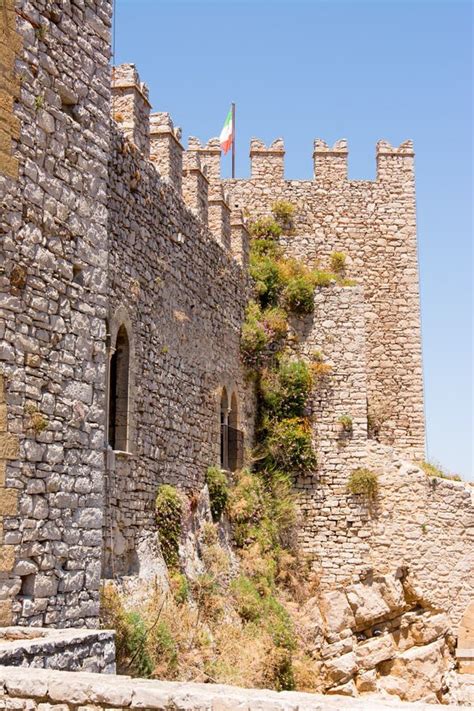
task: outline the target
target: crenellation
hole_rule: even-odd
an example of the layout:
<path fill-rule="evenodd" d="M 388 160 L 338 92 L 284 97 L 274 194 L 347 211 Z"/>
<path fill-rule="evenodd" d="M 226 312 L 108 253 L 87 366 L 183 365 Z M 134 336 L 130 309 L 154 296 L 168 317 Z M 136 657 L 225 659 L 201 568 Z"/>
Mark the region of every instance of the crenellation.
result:
<path fill-rule="evenodd" d="M 231 253 L 243 269 L 247 271 L 249 264 L 250 236 L 245 218 L 244 218 L 242 210 L 236 209 L 232 209 L 230 219 L 231 241 Z"/>
<path fill-rule="evenodd" d="M 169 113 L 162 112 L 158 113 L 154 113 L 150 115 L 150 159 L 156 166 L 160 175 L 171 183 L 178 193 L 182 193 L 183 155 L 183 147 L 180 141 L 181 135 L 181 129 L 175 128 Z"/>
<path fill-rule="evenodd" d="M 221 150 L 218 138 L 211 138 L 206 144 L 202 145 L 198 138 L 193 137 L 189 137 L 188 142 L 188 151 L 198 151 L 201 161 L 201 165 L 203 169 L 205 169 L 207 178 L 210 182 L 219 181 L 221 176 Z"/>
<path fill-rule="evenodd" d="M 211 232 L 220 244 L 227 250 L 231 251 L 231 223 L 230 221 L 231 213 L 227 197 L 224 192 L 222 185 L 211 182 L 209 193 L 208 206 L 208 225 Z"/>
<path fill-rule="evenodd" d="M 259 139 L 253 138 L 250 144 L 251 179 L 270 181 L 284 180 L 284 160 L 285 152 L 283 139 L 279 138 L 275 139 L 268 147 Z"/>
<path fill-rule="evenodd" d="M 183 153 L 183 164 L 182 191 L 183 199 L 188 208 L 199 218 L 204 225 L 208 226 L 208 205 L 209 181 L 206 175 L 206 168 L 201 168 L 201 160 L 198 151 L 188 150 Z"/>
<path fill-rule="evenodd" d="M 335 142 L 332 147 L 328 146 L 326 142 L 321 139 L 314 140 L 313 160 L 314 168 L 314 176 L 317 181 L 327 181 L 331 183 L 340 183 L 347 180 L 348 174 L 348 149 L 346 139 L 341 139 Z"/>
<path fill-rule="evenodd" d="M 377 144 L 376 149 L 377 175 L 377 180 L 389 182 L 398 183 L 410 190 L 414 191 L 414 154 L 413 143 L 410 139 L 402 143 L 397 147 L 392 147 L 390 143 L 384 140 L 380 140 Z"/>
<path fill-rule="evenodd" d="M 150 157 L 150 112 L 151 106 L 149 101 L 148 88 L 140 79 L 134 64 L 124 64 L 112 68 L 111 106 L 113 118 L 121 127 L 124 133 L 128 138 L 145 157 Z"/>

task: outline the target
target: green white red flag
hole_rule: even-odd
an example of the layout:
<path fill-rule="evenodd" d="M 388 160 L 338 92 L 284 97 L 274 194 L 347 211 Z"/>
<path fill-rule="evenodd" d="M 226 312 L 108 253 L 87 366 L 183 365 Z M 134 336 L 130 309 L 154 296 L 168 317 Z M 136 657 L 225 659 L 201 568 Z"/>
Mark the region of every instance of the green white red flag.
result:
<path fill-rule="evenodd" d="M 223 127 L 219 137 L 221 148 L 225 155 L 229 151 L 232 146 L 234 131 L 233 121 L 232 114 L 232 109 L 230 109 L 227 116 Z"/>

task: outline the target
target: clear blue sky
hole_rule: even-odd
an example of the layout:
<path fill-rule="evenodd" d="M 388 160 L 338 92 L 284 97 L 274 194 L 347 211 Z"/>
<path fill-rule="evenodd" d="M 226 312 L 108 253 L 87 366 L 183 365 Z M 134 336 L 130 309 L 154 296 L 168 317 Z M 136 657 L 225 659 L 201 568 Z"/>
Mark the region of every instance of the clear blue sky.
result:
<path fill-rule="evenodd" d="M 383 137 L 395 145 L 410 137 L 415 143 L 425 386 L 429 458 L 466 477 L 472 477 L 472 222 L 471 203 L 472 181 L 472 4 L 458 0 L 381 0 L 377 1 L 259 0 L 240 1 L 116 0 L 116 62 L 134 62 L 148 85 L 154 110 L 169 111 L 186 138 L 193 134 L 204 140 L 219 133 L 231 100 L 237 103 L 237 177 L 248 176 L 248 146 L 252 135 L 268 141 L 283 135 L 286 148 L 286 175 L 290 178 L 311 178 L 313 138 L 320 137 L 330 142 L 345 136 L 349 142 L 351 179 L 375 178 L 375 143 Z"/>

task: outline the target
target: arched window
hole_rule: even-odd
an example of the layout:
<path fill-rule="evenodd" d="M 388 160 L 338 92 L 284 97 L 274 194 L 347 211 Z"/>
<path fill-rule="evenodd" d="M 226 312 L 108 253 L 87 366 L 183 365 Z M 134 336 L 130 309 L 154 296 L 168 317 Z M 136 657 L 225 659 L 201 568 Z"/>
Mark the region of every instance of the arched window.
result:
<path fill-rule="evenodd" d="M 129 407 L 129 377 L 130 347 L 128 335 L 125 326 L 121 325 L 117 333 L 115 347 L 112 351 L 110 362 L 109 409 L 108 441 L 113 450 L 128 451 Z"/>
<path fill-rule="evenodd" d="M 228 469 L 228 414 L 229 416 L 228 398 L 225 386 L 222 390 L 220 405 L 220 465 L 222 469 Z"/>
<path fill-rule="evenodd" d="M 221 468 L 226 470 L 235 471 L 242 466 L 243 458 L 243 434 L 238 428 L 238 403 L 236 393 L 231 394 L 230 404 L 225 386 L 222 391 L 220 407 L 220 415 L 221 437 L 220 452 Z"/>

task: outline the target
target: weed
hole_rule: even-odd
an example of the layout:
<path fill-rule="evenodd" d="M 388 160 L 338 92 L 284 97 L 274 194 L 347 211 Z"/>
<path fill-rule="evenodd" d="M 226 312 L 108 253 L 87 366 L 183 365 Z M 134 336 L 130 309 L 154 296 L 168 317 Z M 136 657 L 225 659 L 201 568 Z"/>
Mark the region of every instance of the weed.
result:
<path fill-rule="evenodd" d="M 217 467 L 211 467 L 207 469 L 206 478 L 206 482 L 208 487 L 210 500 L 211 512 L 213 520 L 218 521 L 227 506 L 229 487 L 226 473 Z"/>
<path fill-rule="evenodd" d="M 344 414 L 339 417 L 338 422 L 343 433 L 347 434 L 351 434 L 353 430 L 353 421 L 351 416 Z"/>
<path fill-rule="evenodd" d="M 330 268 L 332 272 L 339 275 L 343 274 L 345 270 L 346 264 L 346 255 L 342 252 L 333 252 L 330 256 Z"/>
<path fill-rule="evenodd" d="M 364 468 L 358 468 L 351 473 L 348 481 L 347 488 L 350 493 L 354 495 L 362 495 L 369 499 L 374 499 L 378 490 L 378 477 L 376 473 Z"/>
<path fill-rule="evenodd" d="M 461 477 L 456 474 L 451 474 L 446 471 L 441 465 L 430 462 L 424 461 L 419 461 L 415 463 L 429 476 L 457 481 L 462 481 Z"/>
<path fill-rule="evenodd" d="M 160 486 L 158 492 L 155 504 L 155 512 L 161 547 L 166 564 L 171 568 L 175 568 L 178 563 L 179 541 L 181 533 L 181 522 L 183 503 L 181 497 L 176 488 L 170 485 L 165 484 Z"/>

